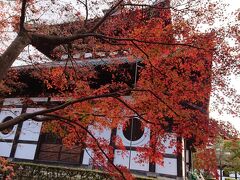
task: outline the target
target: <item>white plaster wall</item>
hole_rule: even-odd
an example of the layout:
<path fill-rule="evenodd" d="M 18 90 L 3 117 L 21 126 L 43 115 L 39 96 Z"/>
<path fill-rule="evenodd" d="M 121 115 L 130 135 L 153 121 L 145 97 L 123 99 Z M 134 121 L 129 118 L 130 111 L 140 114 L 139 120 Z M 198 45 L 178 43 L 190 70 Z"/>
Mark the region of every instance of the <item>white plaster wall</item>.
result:
<path fill-rule="evenodd" d="M 15 156 L 13 157 L 18 158 L 32 160 L 34 159 L 35 153 L 37 146 L 36 144 L 32 144 L 18 143 L 17 148 L 15 154 Z"/>
<path fill-rule="evenodd" d="M 23 140 L 26 141 L 26 143 L 19 143 L 17 144 L 17 148 L 15 154 L 15 158 L 33 160 L 36 152 L 36 149 L 37 145 L 35 144 L 27 144 L 27 140 L 28 141 L 36 141 L 36 144 L 39 138 L 41 129 L 42 122 L 37 122 L 30 119 L 24 122 L 23 123 L 21 131 L 19 138 L 19 140 Z M 28 108 L 26 111 L 26 113 L 32 113 L 38 111 L 43 110 L 43 108 Z"/>
<path fill-rule="evenodd" d="M 111 135 L 111 129 L 107 128 L 101 129 L 98 128 L 102 126 L 97 127 L 99 126 L 97 124 L 95 125 L 90 125 L 88 128 L 88 129 L 94 136 L 96 138 L 100 140 L 102 139 L 106 140 L 106 142 L 110 143 Z"/>
<path fill-rule="evenodd" d="M 19 139 L 22 140 L 34 141 L 38 141 L 40 134 L 42 122 L 37 122 L 32 120 L 28 120 L 23 123 L 22 128 Z M 28 113 L 32 113 L 38 111 L 43 110 L 43 108 L 28 108 L 26 112 Z"/>
<path fill-rule="evenodd" d="M 124 152 L 121 150 L 115 150 L 114 155 L 114 164 L 117 165 L 125 166 L 125 167 L 129 168 L 129 151 Z"/>
<path fill-rule="evenodd" d="M 83 160 L 82 164 L 85 165 L 89 165 L 92 160 L 91 156 L 92 157 L 93 157 L 93 153 L 91 149 L 87 148 L 84 150 L 83 159 Z"/>
<path fill-rule="evenodd" d="M 111 135 L 111 129 L 107 128 L 103 129 L 97 129 L 102 126 L 97 127 L 99 126 L 97 124 L 95 125 L 90 125 L 88 128 L 88 129 L 94 136 L 94 137 L 98 139 L 101 145 L 101 141 L 103 140 L 109 144 L 110 143 Z M 83 163 L 81 164 L 87 165 L 91 164 L 92 158 L 90 157 L 94 157 L 94 155 L 91 149 L 90 148 L 86 148 L 84 151 L 83 158 Z M 89 134 L 87 138 L 90 138 Z"/>
<path fill-rule="evenodd" d="M 139 158 L 140 152 L 132 151 L 131 152 L 131 159 L 130 156 L 130 151 L 115 150 L 114 155 L 114 164 L 117 165 L 121 165 L 131 169 L 134 170 L 149 171 L 149 162 L 139 162 Z M 130 164 L 130 168 L 129 166 Z"/>
<path fill-rule="evenodd" d="M 170 175 L 174 175 L 177 176 L 177 159 L 175 158 L 164 158 L 163 162 L 164 160 L 164 162 L 163 166 L 162 166 L 158 164 L 156 164 L 156 173 L 166 174 Z"/>
<path fill-rule="evenodd" d="M 4 142 L 0 142 L 0 156 L 7 157 L 9 157 L 11 152 L 12 146 L 13 143 Z"/>
<path fill-rule="evenodd" d="M 174 142 L 176 142 L 176 137 L 173 135 L 169 135 L 167 136 L 161 140 L 162 144 L 166 147 L 165 152 L 162 153 L 169 154 L 174 154 L 176 151 L 176 146 L 172 146 L 169 144 L 173 141 Z"/>

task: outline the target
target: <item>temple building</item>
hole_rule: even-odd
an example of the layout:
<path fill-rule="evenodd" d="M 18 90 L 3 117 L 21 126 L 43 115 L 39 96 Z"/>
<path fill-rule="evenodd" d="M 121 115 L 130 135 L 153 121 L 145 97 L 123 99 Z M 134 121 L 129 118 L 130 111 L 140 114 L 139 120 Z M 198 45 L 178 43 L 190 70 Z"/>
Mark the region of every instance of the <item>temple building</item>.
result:
<path fill-rule="evenodd" d="M 160 176 L 174 179 L 186 176 L 191 167 L 191 152 L 189 144 L 186 140 L 177 138 L 174 134 L 170 133 L 162 140 L 165 147 L 165 152 L 163 156 L 163 165 L 147 162 L 138 162 L 139 153 L 137 149 L 145 146 L 150 143 L 151 129 L 147 127 L 141 128 L 142 124 L 138 117 L 134 114 L 129 119 L 129 123 L 125 129 L 121 124 L 118 128 L 112 129 L 107 128 L 103 130 L 98 130 L 96 125 L 89 125 L 88 128 L 94 135 L 98 139 L 105 139 L 110 145 L 114 147 L 114 156 L 113 163 L 116 165 L 121 165 L 126 167 L 136 174 L 155 177 Z M 30 119 L 3 131 L 0 134 L 0 156 L 6 157 L 16 161 L 53 164 L 72 165 L 79 167 L 94 168 L 92 165 L 94 160 L 92 149 L 87 147 L 83 149 L 81 146 L 75 145 L 69 149 L 64 146 L 60 137 L 54 134 L 41 132 L 42 122 L 37 122 Z M 5 98 L 1 104 L 1 108 L 0 119 L 2 123 L 23 113 L 32 113 L 64 102 L 60 99 L 52 97 L 37 97 L 37 95 L 42 93 L 41 82 L 26 74 L 35 69 L 30 66 L 24 66 L 22 67 L 16 67 L 17 71 L 21 72 L 19 76 L 21 80 L 28 84 L 27 89 L 21 89 L 21 94 L 23 97 L 13 98 Z M 140 61 L 129 62 L 126 58 L 118 58 L 114 61 L 109 58 L 101 58 L 97 59 L 88 59 L 76 61 L 80 67 L 91 66 L 98 72 L 98 78 L 92 84 L 96 86 L 106 81 L 108 74 L 102 70 L 105 65 L 115 62 L 120 67 L 127 69 L 128 72 L 133 75 L 133 78 L 128 80 L 130 84 L 134 84 L 136 79 L 134 76 L 140 68 L 136 68 Z M 113 137 L 117 137 L 121 138 L 122 142 L 126 149 L 126 154 L 122 150 L 117 148 L 117 144 L 114 144 Z M 177 146 L 170 146 L 170 142 L 181 141 L 183 147 L 182 152 L 177 154 Z M 51 68 L 64 65 L 64 62 L 43 64 L 39 66 L 45 66 L 45 68 Z M 35 103 L 28 105 L 24 104 L 23 94 L 31 93 L 29 99 Z M 34 94 L 36 97 L 30 97 Z M 130 96 L 126 96 L 128 99 Z"/>

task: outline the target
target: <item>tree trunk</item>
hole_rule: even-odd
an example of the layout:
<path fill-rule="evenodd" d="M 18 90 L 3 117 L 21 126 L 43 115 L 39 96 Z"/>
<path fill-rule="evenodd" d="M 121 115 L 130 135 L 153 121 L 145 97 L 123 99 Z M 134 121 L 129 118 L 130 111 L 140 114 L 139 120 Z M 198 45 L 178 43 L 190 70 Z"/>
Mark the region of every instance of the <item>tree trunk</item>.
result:
<path fill-rule="evenodd" d="M 14 40 L 6 50 L 0 57 L 0 82 L 6 76 L 7 72 L 16 59 L 26 46 L 30 44 L 30 38 L 27 32 L 22 32 L 17 35 L 17 36 Z"/>

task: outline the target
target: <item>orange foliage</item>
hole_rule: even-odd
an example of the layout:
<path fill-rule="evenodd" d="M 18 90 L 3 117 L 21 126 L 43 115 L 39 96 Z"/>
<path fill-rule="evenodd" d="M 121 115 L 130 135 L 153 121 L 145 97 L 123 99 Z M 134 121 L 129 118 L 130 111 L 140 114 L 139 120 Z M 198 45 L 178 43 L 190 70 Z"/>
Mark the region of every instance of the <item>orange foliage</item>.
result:
<path fill-rule="evenodd" d="M 4 158 L 0 157 L 0 172 L 3 176 L 3 178 L 7 180 L 11 180 L 15 175 L 14 173 L 13 164 L 12 164 L 7 160 Z"/>
<path fill-rule="evenodd" d="M 203 153 L 198 154 L 199 158 L 212 157 L 213 159 L 204 164 L 202 168 L 213 172 L 214 153 L 206 147 L 214 142 L 219 132 L 219 126 L 208 118 L 208 110 L 210 94 L 212 89 L 211 82 L 216 73 L 212 67 L 212 63 L 216 55 L 215 48 L 221 41 L 218 33 L 213 31 L 207 34 L 201 34 L 186 22 L 177 17 L 178 23 L 171 24 L 171 9 L 147 9 L 136 8 L 132 9 L 121 8 L 104 22 L 97 32 L 103 36 L 102 38 L 89 37 L 74 41 L 69 51 L 73 54 L 88 51 L 95 53 L 102 51 L 107 52 L 110 58 L 117 51 L 128 57 L 130 62 L 139 59 L 141 66 L 134 89 L 121 80 L 131 79 L 131 75 L 123 71 L 121 79 L 113 72 L 119 71 L 117 64 L 107 66 L 106 71 L 112 73 L 112 81 L 97 88 L 91 88 L 89 82 L 92 78 L 97 78 L 97 72 L 91 67 L 55 67 L 42 69 L 40 73 L 32 72 L 32 76 L 42 80 L 45 88 L 49 91 L 51 97 L 63 98 L 67 101 L 75 99 L 118 92 L 112 96 L 100 98 L 73 104 L 65 108 L 49 114 L 56 116 L 55 121 L 46 122 L 44 131 L 50 131 L 57 134 L 63 138 L 63 143 L 68 147 L 79 144 L 83 147 L 90 147 L 94 152 L 94 165 L 103 167 L 114 173 L 115 167 L 107 161 L 102 151 L 106 152 L 108 158 L 112 159 L 114 155 L 111 146 L 103 139 L 92 136 L 88 130 L 89 124 L 100 131 L 106 128 L 113 129 L 120 125 L 125 126 L 128 118 L 137 114 L 145 127 L 150 127 L 152 135 L 150 141 L 152 145 L 138 149 L 141 153 L 139 161 L 146 161 L 150 156 L 150 161 L 162 164 L 163 154 L 165 150 L 158 137 L 163 137 L 170 132 L 174 134 L 179 138 L 184 138 L 192 142 L 192 147 L 201 149 Z M 54 32 L 54 26 L 41 25 L 37 28 L 40 34 L 54 34 L 66 36 L 78 29 L 85 31 L 82 27 L 84 23 L 82 21 L 63 25 L 56 25 L 58 31 Z M 33 14 L 39 12 L 33 0 L 28 2 Z M 52 53 L 57 57 L 61 56 L 65 50 L 56 47 Z M 176 141 L 170 145 L 179 147 L 176 153 L 180 153 L 182 146 Z M 87 29 L 91 29 L 96 19 L 88 22 Z M 124 150 L 123 144 L 115 137 L 118 147 Z M 229 58 L 230 50 L 225 47 L 225 55 Z M 67 5 L 64 9 L 68 12 L 72 12 L 72 8 Z M 19 17 L 14 17 L 14 24 L 18 26 Z M 128 171 L 123 167 L 119 167 L 123 173 Z M 199 9 L 198 16 L 203 13 L 203 9 Z M 0 26 L 4 26 L 4 21 Z M 217 61 L 222 61 L 221 57 Z"/>

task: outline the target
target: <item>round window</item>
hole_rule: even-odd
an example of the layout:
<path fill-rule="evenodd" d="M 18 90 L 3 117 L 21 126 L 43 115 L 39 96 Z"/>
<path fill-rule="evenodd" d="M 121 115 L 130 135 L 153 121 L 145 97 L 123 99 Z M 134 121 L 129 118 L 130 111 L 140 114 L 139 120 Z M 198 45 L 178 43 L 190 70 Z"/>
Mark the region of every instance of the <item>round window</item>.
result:
<path fill-rule="evenodd" d="M 14 126 L 10 126 L 12 127 L 9 127 L 1 131 L 1 133 L 5 135 L 10 133 L 13 129 Z M 4 118 L 2 122 L 2 123 L 5 122 L 9 121 L 10 120 L 14 118 L 10 116 L 8 116 Z"/>
<path fill-rule="evenodd" d="M 127 125 L 123 131 L 123 135 L 126 136 L 124 137 L 130 141 L 136 141 L 142 137 L 144 133 L 144 130 L 142 128 L 142 124 L 138 117 L 137 119 L 136 117 L 129 119 L 128 123 L 127 124 Z"/>

